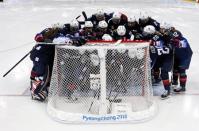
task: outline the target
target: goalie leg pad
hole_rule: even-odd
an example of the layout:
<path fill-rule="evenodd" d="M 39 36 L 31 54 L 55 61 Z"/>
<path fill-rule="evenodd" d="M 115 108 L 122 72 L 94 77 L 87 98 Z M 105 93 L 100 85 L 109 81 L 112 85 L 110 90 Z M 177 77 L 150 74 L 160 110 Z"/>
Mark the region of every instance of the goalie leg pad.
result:
<path fill-rule="evenodd" d="M 31 94 L 33 100 L 41 101 L 42 102 L 46 100 L 47 96 L 47 92 L 46 91 L 42 91 L 36 94 Z"/>
<path fill-rule="evenodd" d="M 46 66 L 44 75 L 38 75 L 38 73 L 33 70 L 32 69 L 31 76 L 31 88 L 30 88 L 32 99 L 38 100 L 40 101 L 44 101 L 46 98 L 48 93 L 48 89 L 49 79 L 50 78 L 49 75 L 49 70 L 48 66 Z"/>

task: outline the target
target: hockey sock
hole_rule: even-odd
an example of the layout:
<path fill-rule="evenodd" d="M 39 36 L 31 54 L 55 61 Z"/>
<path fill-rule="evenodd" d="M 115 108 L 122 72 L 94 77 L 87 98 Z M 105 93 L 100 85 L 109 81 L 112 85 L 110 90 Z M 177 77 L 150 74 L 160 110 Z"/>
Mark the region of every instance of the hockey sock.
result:
<path fill-rule="evenodd" d="M 161 70 L 161 75 L 163 83 L 165 90 L 170 90 L 170 86 L 169 73 L 167 71 L 163 70 Z"/>
<path fill-rule="evenodd" d="M 187 77 L 185 69 L 180 69 L 180 85 L 181 87 L 185 87 L 186 85 Z"/>
<path fill-rule="evenodd" d="M 170 82 L 168 78 L 167 80 L 163 80 L 163 84 L 165 89 L 166 90 L 170 91 Z"/>
<path fill-rule="evenodd" d="M 173 73 L 173 75 L 172 84 L 177 85 L 178 83 L 178 79 L 179 75 L 178 70 L 174 70 Z"/>

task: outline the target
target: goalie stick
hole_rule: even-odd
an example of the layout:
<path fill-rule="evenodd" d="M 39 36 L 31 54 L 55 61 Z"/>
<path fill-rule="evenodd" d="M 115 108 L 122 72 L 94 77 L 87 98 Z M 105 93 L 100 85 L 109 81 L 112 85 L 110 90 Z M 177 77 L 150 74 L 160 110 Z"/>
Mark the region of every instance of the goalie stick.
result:
<path fill-rule="evenodd" d="M 30 51 L 23 57 L 10 69 L 2 76 L 4 77 L 8 75 L 6 74 L 8 74 L 20 63 L 30 54 L 32 50 Z"/>
<path fill-rule="evenodd" d="M 32 49 L 24 56 L 12 67 L 10 67 L 12 68 L 8 70 L 3 76 L 4 77 L 8 75 L 16 66 L 20 63 L 31 53 Z M 65 44 L 54 44 L 55 45 L 67 45 Z M 77 19 L 82 15 L 80 15 L 75 18 L 76 19 Z M 36 44 L 45 44 L 41 42 L 39 43 Z M 83 15 L 83 12 L 82 13 Z M 84 13 L 85 13 L 85 12 L 84 11 Z M 33 47 L 33 49 L 34 49 L 34 48 Z M 52 44 L 52 45 L 53 45 L 53 44 Z"/>
<path fill-rule="evenodd" d="M 11 71 L 25 59 L 31 52 L 34 48 L 33 46 L 33 49 L 32 49 L 24 56 L 13 66 L 3 75 L 3 77 L 7 76 Z M 67 45 L 65 44 L 57 44 L 52 43 L 52 44 L 49 45 Z M 40 42 L 35 45 L 40 44 L 47 44 L 43 42 Z"/>

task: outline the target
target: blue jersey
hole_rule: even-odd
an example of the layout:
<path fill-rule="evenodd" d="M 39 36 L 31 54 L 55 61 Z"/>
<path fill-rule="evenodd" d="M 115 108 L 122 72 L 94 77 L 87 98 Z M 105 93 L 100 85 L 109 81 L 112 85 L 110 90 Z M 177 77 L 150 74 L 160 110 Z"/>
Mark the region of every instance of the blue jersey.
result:
<path fill-rule="evenodd" d="M 178 40 L 180 41 L 174 41 L 176 42 L 175 45 L 175 50 L 174 54 L 175 56 L 175 60 L 177 60 L 179 64 L 178 66 L 182 67 L 180 68 L 188 69 L 190 64 L 192 55 L 193 53 L 191 48 L 186 38 L 182 37 L 182 38 Z"/>
<path fill-rule="evenodd" d="M 159 34 L 155 34 L 151 39 L 150 52 L 151 64 L 152 68 L 154 64 L 160 61 L 157 60 L 160 59 L 158 60 L 162 59 L 161 63 L 164 62 L 165 62 L 169 61 L 168 63 L 170 63 L 170 61 L 168 60 L 164 61 L 163 59 L 171 58 L 172 54 L 172 49 L 170 45 L 164 42 L 164 41 L 163 37 Z"/>

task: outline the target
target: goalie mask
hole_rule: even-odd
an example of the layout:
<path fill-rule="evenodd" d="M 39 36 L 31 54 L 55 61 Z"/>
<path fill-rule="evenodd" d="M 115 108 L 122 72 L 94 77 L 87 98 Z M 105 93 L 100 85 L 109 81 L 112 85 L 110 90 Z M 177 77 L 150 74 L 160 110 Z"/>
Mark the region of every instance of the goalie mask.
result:
<path fill-rule="evenodd" d="M 124 36 L 126 34 L 126 30 L 125 26 L 118 26 L 117 30 L 117 34 L 120 36 Z"/>

